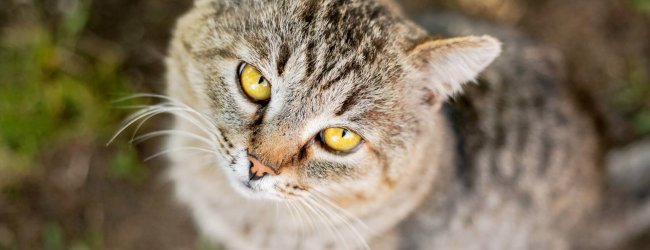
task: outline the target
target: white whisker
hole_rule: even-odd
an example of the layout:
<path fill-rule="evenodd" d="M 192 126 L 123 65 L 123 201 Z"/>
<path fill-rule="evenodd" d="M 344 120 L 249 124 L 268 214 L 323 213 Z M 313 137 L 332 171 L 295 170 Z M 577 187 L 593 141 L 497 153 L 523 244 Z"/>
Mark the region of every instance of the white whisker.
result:
<path fill-rule="evenodd" d="M 202 137 L 196 134 L 190 132 L 179 130 L 164 130 L 160 131 L 157 131 L 148 133 L 137 137 L 131 140 L 131 143 L 140 143 L 147 140 L 158 137 L 163 136 L 172 135 L 185 136 L 196 139 L 205 143 L 213 147 L 215 147 L 214 146 L 213 142 Z"/>
<path fill-rule="evenodd" d="M 121 98 L 114 101 L 111 103 L 118 103 L 130 100 L 141 98 L 155 98 L 165 100 L 171 102 L 182 104 L 182 102 L 178 101 L 175 99 L 168 96 L 158 94 L 146 93 L 138 93 Z"/>
<path fill-rule="evenodd" d="M 197 116 L 213 129 L 215 128 L 211 120 L 209 119 L 203 114 L 193 109 L 187 105 L 179 101 L 167 96 L 155 94 L 150 94 L 145 93 L 141 94 L 136 94 L 119 99 L 113 102 L 116 103 L 122 102 L 129 100 L 148 97 L 162 99 L 168 101 L 168 102 L 156 105 L 149 106 L 141 105 L 135 105 L 131 107 L 140 107 L 145 108 L 126 119 L 129 122 L 121 129 L 115 135 L 107 144 L 111 144 L 124 130 L 132 125 L 136 121 L 152 115 L 154 116 L 161 113 L 170 113 L 176 115 L 173 108 L 176 108 L 175 111 L 184 111 L 193 114 Z M 198 126 L 208 134 L 212 134 L 209 129 L 207 129 L 203 126 L 199 126 L 199 121 L 192 119 L 188 119 L 186 116 L 185 120 L 191 120 L 192 123 Z M 139 130 L 142 123 L 138 127 Z M 144 119 L 146 120 L 151 117 Z"/>
<path fill-rule="evenodd" d="M 131 142 L 146 140 L 154 137 L 166 135 L 179 135 L 191 137 L 207 144 L 220 156 L 232 161 L 232 157 L 223 146 L 228 144 L 217 126 L 208 116 L 173 98 L 162 95 L 144 93 L 146 94 L 137 94 L 122 98 L 113 103 L 117 103 L 139 98 L 154 98 L 166 101 L 155 105 L 137 105 L 127 106 L 130 108 L 142 108 L 127 118 L 120 129 L 112 136 L 107 145 L 109 145 L 115 141 L 117 137 L 124 133 L 125 130 L 137 124 L 131 138 Z M 208 137 L 189 132 L 173 132 L 169 131 L 163 132 L 162 131 L 150 133 L 136 138 L 136 135 L 143 125 L 152 118 L 162 114 L 170 114 L 184 120 L 197 127 L 203 133 Z"/>
<path fill-rule="evenodd" d="M 324 217 L 324 215 L 314 208 L 315 206 L 310 205 L 306 207 L 311 210 L 317 217 L 320 221 L 321 224 L 324 223 L 326 229 L 331 237 L 337 238 L 338 240 L 343 242 L 343 240 L 342 236 L 338 234 L 338 232 L 334 226 L 329 222 L 328 218 Z M 307 203 L 309 203 L 309 200 L 303 200 Z"/>
<path fill-rule="evenodd" d="M 313 206 L 311 207 L 315 210 L 313 210 L 331 230 L 335 236 L 339 239 L 339 241 L 343 243 L 346 249 L 350 249 L 349 245 L 348 245 L 343 236 L 337 228 L 329 218 L 323 211 L 323 207 L 316 200 L 312 199 L 309 199 L 312 197 L 308 196 L 307 195 L 307 199 L 304 200 L 310 203 L 311 201 Z"/>
<path fill-rule="evenodd" d="M 215 151 L 203 148 L 197 147 L 178 147 L 180 148 L 176 148 L 165 150 L 161 152 L 155 154 L 144 159 L 145 162 L 169 153 L 180 151 L 197 151 L 214 154 L 216 153 Z"/>
<path fill-rule="evenodd" d="M 331 207 L 337 210 L 338 211 L 347 218 L 354 221 L 356 223 L 363 227 L 364 230 L 369 230 L 369 227 L 362 221 L 354 215 L 337 205 L 328 199 L 324 193 L 318 190 L 314 189 L 314 192 L 310 192 L 310 194 L 314 195 L 316 198 L 320 199 Z"/>
<path fill-rule="evenodd" d="M 309 203 L 308 205 L 302 198 L 298 198 L 299 203 L 298 203 L 303 209 L 310 227 L 310 232 L 312 233 L 316 232 L 316 225 L 312 217 L 308 215 L 309 210 L 304 207 L 308 207 Z"/>
<path fill-rule="evenodd" d="M 299 223 L 297 226 L 300 236 L 301 242 L 304 242 L 305 237 L 306 239 L 306 234 L 304 228 L 304 214 L 303 210 L 300 209 L 295 202 L 296 201 L 289 201 L 289 205 L 290 203 L 294 208 L 299 219 Z"/>
<path fill-rule="evenodd" d="M 340 214 L 345 211 L 334 204 L 330 201 L 323 197 L 318 196 L 316 193 L 311 193 L 314 201 L 320 200 L 325 203 L 322 205 L 329 205 L 330 209 L 329 209 L 324 206 L 321 207 L 323 210 L 325 212 L 339 220 L 354 236 L 358 241 L 360 243 L 363 245 L 364 249 L 369 249 L 367 243 L 358 230 L 350 220 L 350 219 L 355 220 L 356 218 L 357 223 L 363 223 L 355 217 L 353 218 L 345 218 L 347 217 Z M 338 207 L 339 211 L 337 211 L 332 209 L 331 208 L 337 209 Z M 364 225 L 366 224 L 361 224 Z"/>

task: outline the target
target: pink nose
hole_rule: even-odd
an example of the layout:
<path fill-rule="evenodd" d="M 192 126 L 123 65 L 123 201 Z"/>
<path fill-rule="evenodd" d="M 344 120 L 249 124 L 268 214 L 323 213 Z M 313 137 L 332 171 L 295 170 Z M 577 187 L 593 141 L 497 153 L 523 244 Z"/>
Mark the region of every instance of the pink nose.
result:
<path fill-rule="evenodd" d="M 248 158 L 250 162 L 249 176 L 250 180 L 258 180 L 262 178 L 267 175 L 271 176 L 275 176 L 278 175 L 274 169 L 264 164 L 253 156 L 249 156 Z"/>

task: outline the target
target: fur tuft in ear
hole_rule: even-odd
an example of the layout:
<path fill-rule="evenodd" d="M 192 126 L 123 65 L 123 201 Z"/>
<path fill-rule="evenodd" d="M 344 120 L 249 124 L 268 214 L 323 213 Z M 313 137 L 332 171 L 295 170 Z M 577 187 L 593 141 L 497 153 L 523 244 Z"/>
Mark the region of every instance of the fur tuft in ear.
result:
<path fill-rule="evenodd" d="M 434 91 L 442 99 L 446 99 L 461 91 L 464 83 L 474 80 L 478 75 L 482 71 L 493 62 L 501 52 L 501 43 L 496 39 L 489 36 L 470 36 L 463 37 L 428 41 L 418 45 L 409 52 L 409 62 L 414 69 L 413 75 L 417 81 Z"/>

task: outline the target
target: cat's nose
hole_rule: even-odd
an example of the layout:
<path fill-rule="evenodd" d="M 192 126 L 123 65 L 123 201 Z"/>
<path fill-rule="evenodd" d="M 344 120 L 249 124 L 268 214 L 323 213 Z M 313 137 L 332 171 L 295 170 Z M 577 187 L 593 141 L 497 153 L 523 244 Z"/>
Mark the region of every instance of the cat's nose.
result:
<path fill-rule="evenodd" d="M 267 175 L 271 176 L 275 176 L 277 175 L 276 171 L 272 168 L 264 164 L 256 158 L 252 156 L 249 156 L 248 158 L 250 162 L 249 177 L 251 181 L 258 180 L 262 178 Z"/>

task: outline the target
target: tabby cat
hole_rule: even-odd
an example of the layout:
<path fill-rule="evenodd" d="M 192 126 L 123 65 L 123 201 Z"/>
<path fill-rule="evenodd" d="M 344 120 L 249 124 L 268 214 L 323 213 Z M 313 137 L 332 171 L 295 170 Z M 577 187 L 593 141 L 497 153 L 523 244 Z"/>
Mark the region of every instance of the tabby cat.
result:
<path fill-rule="evenodd" d="M 575 249 L 581 232 L 601 201 L 601 171 L 595 166 L 598 150 L 593 127 L 574 105 L 555 77 L 552 59 L 533 49 L 508 47 L 521 60 L 546 65 L 532 74 L 526 65 L 499 59 L 476 85 L 468 85 L 501 54 L 501 42 L 489 36 L 467 36 L 447 38 L 429 33 L 403 16 L 390 1 L 358 0 L 197 0 L 192 8 L 177 24 L 168 57 L 168 102 L 142 112 L 140 117 L 166 112 L 178 115 L 172 131 L 158 132 L 171 134 L 166 147 L 172 163 L 169 174 L 175 185 L 176 196 L 188 206 L 204 236 L 231 249 Z M 446 105 L 465 87 L 467 94 Z"/>

